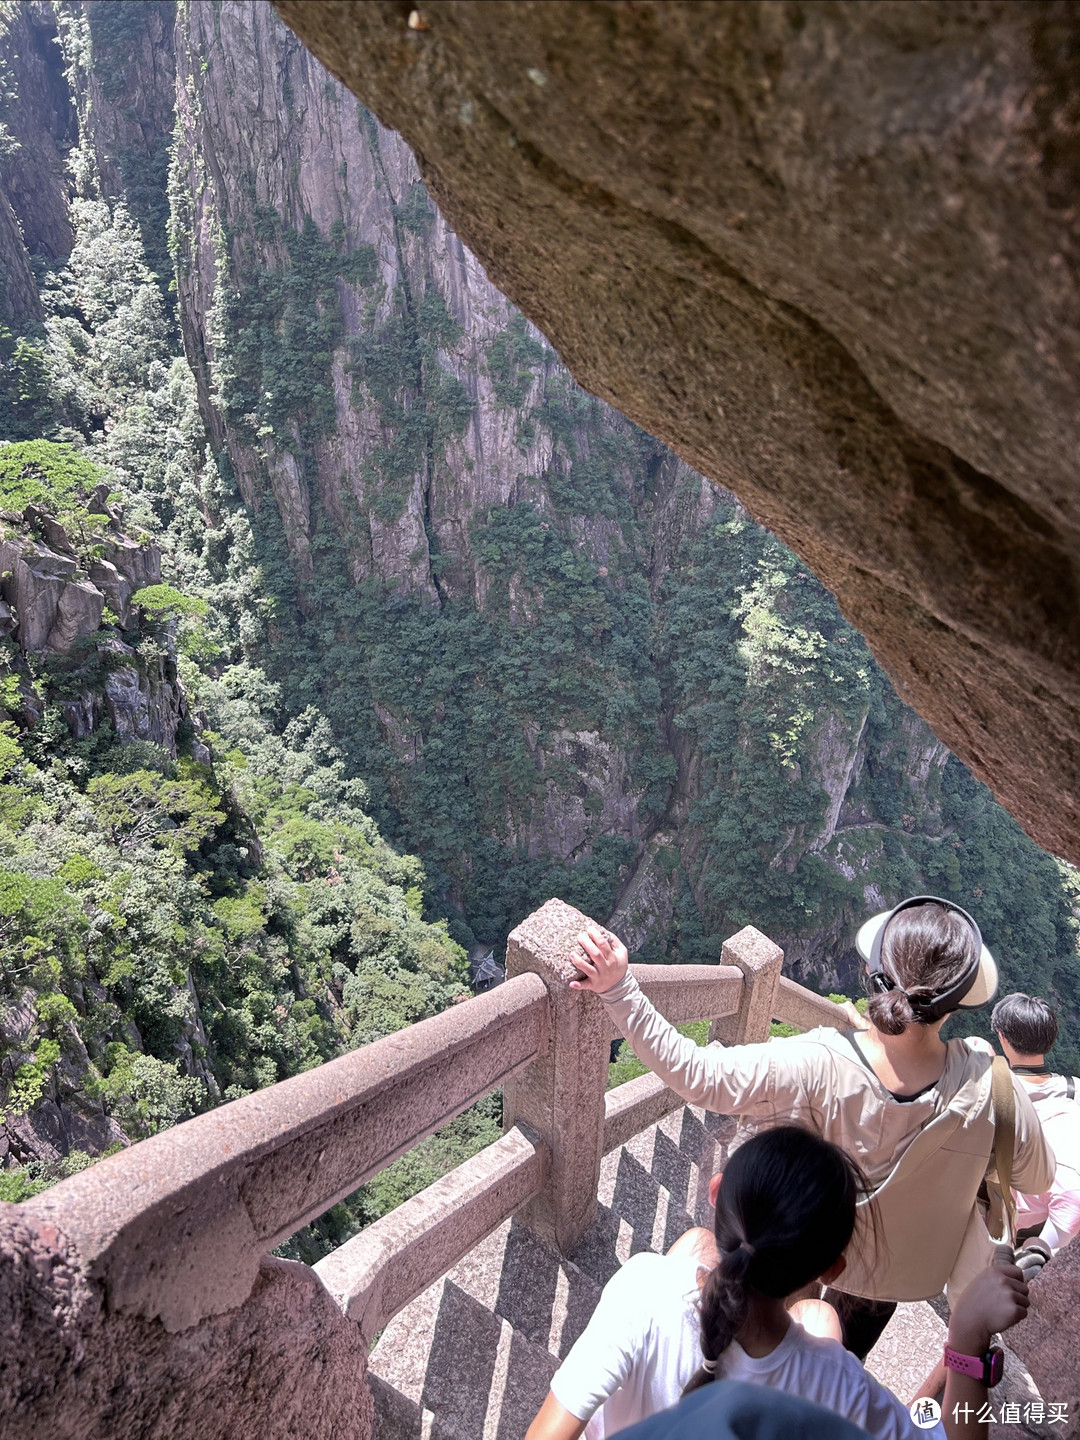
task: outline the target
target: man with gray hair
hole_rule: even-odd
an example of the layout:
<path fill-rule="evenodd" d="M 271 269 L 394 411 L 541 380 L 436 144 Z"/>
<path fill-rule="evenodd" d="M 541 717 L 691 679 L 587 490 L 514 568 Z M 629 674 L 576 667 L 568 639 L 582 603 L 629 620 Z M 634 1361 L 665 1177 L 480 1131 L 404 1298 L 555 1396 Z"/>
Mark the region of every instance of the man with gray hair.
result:
<path fill-rule="evenodd" d="M 1043 999 L 1016 992 L 997 1002 L 990 1021 L 1012 1071 L 1023 1081 L 1057 1161 L 1052 1187 L 1038 1196 L 1015 1192 L 1018 1231 L 1023 1238 L 1037 1233 L 1055 1253 L 1080 1233 L 1080 1081 L 1075 1077 L 1051 1073 L 1044 1058 L 1057 1039 L 1058 1025 L 1054 1011 Z"/>

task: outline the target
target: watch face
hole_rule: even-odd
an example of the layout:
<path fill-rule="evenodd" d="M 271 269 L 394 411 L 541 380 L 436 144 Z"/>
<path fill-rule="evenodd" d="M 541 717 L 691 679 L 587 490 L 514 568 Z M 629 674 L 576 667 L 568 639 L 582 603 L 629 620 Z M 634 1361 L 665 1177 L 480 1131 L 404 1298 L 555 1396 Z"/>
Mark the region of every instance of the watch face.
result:
<path fill-rule="evenodd" d="M 985 1382 L 988 1387 L 994 1387 L 1000 1382 L 1003 1376 L 1004 1364 L 1004 1351 L 999 1347 L 992 1347 L 986 1355 L 987 1373 Z"/>

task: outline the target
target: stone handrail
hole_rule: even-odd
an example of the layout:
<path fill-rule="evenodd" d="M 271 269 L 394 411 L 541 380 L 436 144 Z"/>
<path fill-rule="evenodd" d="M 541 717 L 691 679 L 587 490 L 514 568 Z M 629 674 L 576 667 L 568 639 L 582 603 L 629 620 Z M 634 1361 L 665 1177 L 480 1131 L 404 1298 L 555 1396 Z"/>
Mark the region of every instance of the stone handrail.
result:
<path fill-rule="evenodd" d="M 606 1092 L 611 1025 L 600 998 L 568 987 L 576 972 L 567 955 L 587 917 L 554 899 L 526 919 L 509 937 L 505 985 L 325 1065 L 188 1121 L 103 1161 L 19 1206 L 0 1206 L 0 1240 L 16 1262 L 0 1275 L 0 1302 L 35 1316 L 22 1350 L 14 1346 L 8 1372 L 32 1390 L 40 1370 L 38 1349 L 96 1355 L 99 1429 L 123 1439 L 173 1433 L 169 1394 L 206 1352 L 222 1357 L 214 1423 L 201 1411 L 206 1437 L 231 1434 L 240 1415 L 254 1436 L 270 1411 L 230 1385 L 229 1346 L 259 1344 L 275 1374 L 307 1375 L 309 1353 L 339 1356 L 323 1381 L 303 1379 L 311 1440 L 339 1433 L 345 1413 L 357 1440 L 370 1436 L 370 1397 L 361 1393 L 367 1343 L 378 1330 L 513 1214 L 567 1255 L 595 1220 L 601 1156 L 684 1102 L 651 1074 Z M 764 1041 L 773 1017 L 804 1027 L 847 1023 L 839 1008 L 780 976 L 781 950 L 748 926 L 725 943 L 719 966 L 634 966 L 644 992 L 671 1021 L 710 1020 L 710 1037 L 728 1042 Z M 505 1133 L 501 1138 L 310 1268 L 267 1258 L 271 1249 L 486 1093 L 502 1085 Z M 81 1397 L 81 1362 L 70 1361 L 31 1399 L 8 1405 L 13 1416 L 78 1426 L 64 1387 Z M 271 1357 L 296 1352 L 292 1372 Z M 141 1347 L 143 1369 L 131 1365 L 131 1346 Z M 123 1396 L 122 1423 L 110 1405 Z"/>
<path fill-rule="evenodd" d="M 343 1310 L 369 1337 L 453 1266 L 501 1222 L 516 1212 L 566 1254 L 595 1218 L 600 1158 L 685 1102 L 652 1074 L 607 1091 L 608 1041 L 617 1033 L 597 997 L 567 989 L 576 973 L 567 953 L 587 918 L 560 901 L 550 901 L 515 930 L 508 941 L 508 971 L 515 979 L 534 972 L 544 978 L 553 1011 L 550 1049 L 504 1088 L 505 1137 L 363 1231 L 315 1267 Z M 811 1025 L 847 1023 L 838 1006 L 779 976 L 783 952 L 757 931 L 748 926 L 724 944 L 720 965 L 635 965 L 631 968 L 647 997 L 672 1023 L 711 1020 L 710 1036 L 740 1043 L 766 1040 L 772 1018 Z"/>
<path fill-rule="evenodd" d="M 732 961 L 732 942 L 728 942 L 720 965 L 685 965 L 635 964 L 631 968 L 646 996 L 666 1018 L 675 1024 L 733 1016 L 738 1012 L 744 979 L 741 968 Z M 609 1020 L 607 1027 L 613 1037 L 618 1033 Z"/>
<path fill-rule="evenodd" d="M 535 1060 L 548 1045 L 549 1007 L 544 983 L 531 974 L 314 1069 L 199 1116 L 107 1158 L 25 1203 L 24 1209 L 55 1225 L 75 1244 L 91 1276 L 104 1282 L 110 1307 L 161 1319 L 168 1330 L 178 1330 L 243 1303 L 251 1292 L 262 1256 L 435 1130 Z"/>
<path fill-rule="evenodd" d="M 605 1097 L 602 1150 L 605 1155 L 614 1150 L 685 1103 L 683 1099 L 673 1091 L 656 1075 L 647 1073 L 607 1091 Z"/>
<path fill-rule="evenodd" d="M 544 1187 L 550 1159 L 548 1151 L 516 1126 L 498 1140 L 371 1225 L 313 1267 L 348 1318 L 355 1321 L 368 1341 L 391 1319 Z"/>
<path fill-rule="evenodd" d="M 851 1023 L 841 1007 L 828 999 L 805 988 L 789 978 L 781 976 L 778 984 L 775 1019 L 781 1020 L 803 1031 L 825 1026 L 840 1029 L 847 1028 Z"/>

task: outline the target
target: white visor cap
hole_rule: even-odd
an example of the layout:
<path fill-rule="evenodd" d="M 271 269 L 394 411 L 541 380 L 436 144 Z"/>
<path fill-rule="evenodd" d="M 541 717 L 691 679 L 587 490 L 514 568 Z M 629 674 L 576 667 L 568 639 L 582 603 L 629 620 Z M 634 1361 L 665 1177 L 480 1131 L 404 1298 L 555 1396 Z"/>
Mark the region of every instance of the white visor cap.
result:
<path fill-rule="evenodd" d="M 998 991 L 999 978 L 997 965 L 989 949 L 983 943 L 980 960 L 979 971 L 971 988 L 959 1003 L 959 1008 L 976 1008 L 991 1001 Z M 856 937 L 856 948 L 864 961 L 869 961 L 873 944 L 880 930 L 894 912 L 887 910 L 874 915 L 861 926 Z"/>

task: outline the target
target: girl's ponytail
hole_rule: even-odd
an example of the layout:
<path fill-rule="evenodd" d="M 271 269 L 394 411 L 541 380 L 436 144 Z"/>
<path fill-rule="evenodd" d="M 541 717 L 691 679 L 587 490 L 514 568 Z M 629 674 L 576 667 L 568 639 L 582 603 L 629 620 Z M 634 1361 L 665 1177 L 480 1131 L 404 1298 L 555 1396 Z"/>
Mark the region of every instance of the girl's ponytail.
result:
<path fill-rule="evenodd" d="M 722 1256 L 720 1263 L 711 1271 L 704 1285 L 699 1305 L 701 1333 L 700 1341 L 704 1362 L 693 1375 L 683 1391 L 685 1395 L 714 1380 L 718 1360 L 734 1339 L 746 1318 L 749 1300 L 748 1278 L 752 1257 L 747 1247 L 741 1246 Z"/>
<path fill-rule="evenodd" d="M 804 1128 L 785 1125 L 755 1135 L 730 1156 L 717 1196 L 715 1234 L 721 1259 L 704 1284 L 699 1304 L 703 1362 L 683 1391 L 689 1393 L 714 1379 L 718 1363 L 746 1320 L 752 1291 L 782 1300 L 830 1269 L 852 1239 L 859 1195 L 869 1192 L 867 1181 L 843 1150 Z"/>

